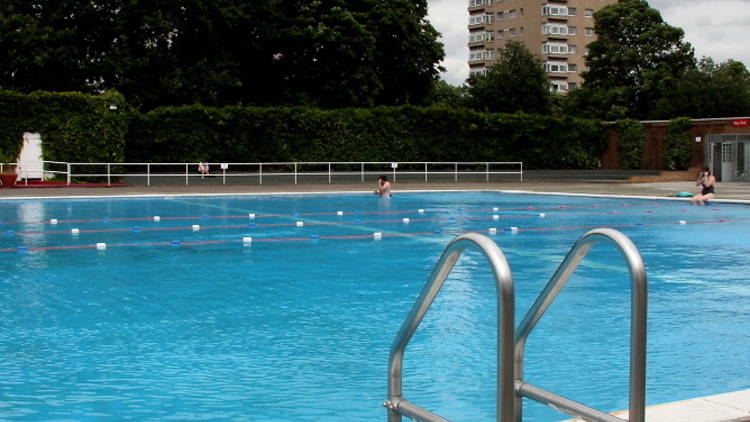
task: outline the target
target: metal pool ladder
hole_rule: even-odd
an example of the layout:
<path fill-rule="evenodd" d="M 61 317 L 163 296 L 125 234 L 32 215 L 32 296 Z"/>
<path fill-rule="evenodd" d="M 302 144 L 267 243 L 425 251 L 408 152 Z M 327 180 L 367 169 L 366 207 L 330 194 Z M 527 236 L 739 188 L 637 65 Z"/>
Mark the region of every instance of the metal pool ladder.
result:
<path fill-rule="evenodd" d="M 403 415 L 420 421 L 431 422 L 442 422 L 447 420 L 404 399 L 402 392 L 402 372 L 403 356 L 407 345 L 459 257 L 470 246 L 477 246 L 488 261 L 492 269 L 497 290 L 498 330 L 496 412 L 498 422 L 522 422 L 522 397 L 527 397 L 565 413 L 590 421 L 603 422 L 620 422 L 624 420 L 527 383 L 523 379 L 524 348 L 527 339 L 536 324 L 560 292 L 582 260 L 595 244 L 606 241 L 617 247 L 627 264 L 631 281 L 631 334 L 630 357 L 629 422 L 645 422 L 645 368 L 647 301 L 647 286 L 645 268 L 640 254 L 630 239 L 620 232 L 612 229 L 601 228 L 589 231 L 578 239 L 529 310 L 514 334 L 514 291 L 511 273 L 505 257 L 495 242 L 483 235 L 471 233 L 458 236 L 448 244 L 393 342 L 389 357 L 388 398 L 384 405 L 388 410 L 388 422 L 400 422 Z"/>

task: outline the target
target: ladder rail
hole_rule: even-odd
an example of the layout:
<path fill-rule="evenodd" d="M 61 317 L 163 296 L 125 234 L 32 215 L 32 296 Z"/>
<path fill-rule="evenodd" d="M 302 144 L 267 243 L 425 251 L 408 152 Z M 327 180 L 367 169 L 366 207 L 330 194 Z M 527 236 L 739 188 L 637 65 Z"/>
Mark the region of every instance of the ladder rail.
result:
<path fill-rule="evenodd" d="M 388 409 L 388 422 L 401 422 L 403 415 L 427 422 L 442 422 L 446 420 L 403 399 L 402 382 L 402 374 L 403 358 L 406 347 L 460 256 L 468 247 L 477 247 L 483 254 L 491 266 L 497 290 L 497 348 L 497 422 L 511 422 L 515 420 L 514 361 L 514 292 L 511 272 L 504 255 L 495 242 L 483 235 L 475 233 L 469 233 L 454 238 L 445 249 L 407 317 L 401 326 L 392 344 L 389 359 L 388 382 L 388 399 L 384 404 Z"/>
<path fill-rule="evenodd" d="M 615 417 L 605 418 L 602 412 L 533 386 L 523 381 L 523 362 L 526 340 L 533 329 L 567 282 L 572 274 L 589 251 L 596 243 L 609 242 L 615 245 L 627 263 L 631 281 L 631 327 L 630 362 L 629 407 L 629 422 L 644 422 L 645 416 L 646 325 L 647 317 L 647 284 L 645 266 L 638 250 L 629 238 L 620 232 L 612 229 L 602 228 L 589 231 L 578 239 L 525 316 L 516 331 L 514 368 L 516 375 L 516 401 L 514 406 L 517 422 L 522 421 L 522 400 L 525 396 L 547 405 L 584 417 L 588 420 L 600 421 L 623 420 Z"/>

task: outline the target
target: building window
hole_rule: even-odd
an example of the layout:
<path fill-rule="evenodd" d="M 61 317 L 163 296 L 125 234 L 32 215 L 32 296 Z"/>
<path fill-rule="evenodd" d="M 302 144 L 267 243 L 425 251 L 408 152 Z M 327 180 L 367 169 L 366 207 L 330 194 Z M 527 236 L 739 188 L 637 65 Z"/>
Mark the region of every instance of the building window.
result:
<path fill-rule="evenodd" d="M 573 63 L 569 63 L 568 66 L 568 71 L 571 72 L 576 72 L 577 66 L 577 65 Z"/>
<path fill-rule="evenodd" d="M 569 88 L 567 81 L 550 80 L 550 91 L 553 92 L 567 92 Z"/>
<path fill-rule="evenodd" d="M 517 18 L 516 17 L 516 11 L 517 10 L 513 9 L 507 12 L 507 14 L 509 19 Z"/>
<path fill-rule="evenodd" d="M 568 16 L 568 6 L 562 6 L 544 5 L 542 8 L 542 16 Z"/>
<path fill-rule="evenodd" d="M 518 34 L 518 32 L 516 28 L 511 28 L 509 31 L 510 37 L 512 38 L 517 36 Z"/>
<path fill-rule="evenodd" d="M 573 82 L 569 82 L 568 85 L 568 90 L 571 91 L 577 89 L 577 83 Z"/>
<path fill-rule="evenodd" d="M 491 14 L 477 14 L 475 15 L 470 15 L 469 20 L 469 25 L 487 24 L 491 24 L 493 21 L 493 15 Z"/>
<path fill-rule="evenodd" d="M 492 60 L 493 58 L 493 50 L 473 50 L 469 52 L 469 61 L 473 61 Z"/>
<path fill-rule="evenodd" d="M 504 15 L 503 11 L 501 11 L 497 13 L 496 21 L 500 21 L 504 19 Z"/>
<path fill-rule="evenodd" d="M 520 16 L 523 17 L 524 15 L 524 9 L 522 8 L 520 8 Z"/>
<path fill-rule="evenodd" d="M 504 32 L 505 31 L 501 30 L 497 32 L 497 40 L 503 40 L 504 38 Z"/>
<path fill-rule="evenodd" d="M 544 63 L 544 70 L 548 73 L 568 73 L 568 63 L 566 62 L 553 61 L 549 61 Z"/>
<path fill-rule="evenodd" d="M 589 27 L 585 28 L 585 35 L 588 36 L 593 36 L 594 34 L 594 29 L 592 28 L 587 28 Z"/>
<path fill-rule="evenodd" d="M 575 54 L 577 49 L 575 45 L 571 45 L 563 43 L 555 42 L 546 42 L 542 44 L 542 53 L 547 54 Z"/>
<path fill-rule="evenodd" d="M 577 9 L 573 7 L 568 7 L 568 16 L 576 16 Z"/>
<path fill-rule="evenodd" d="M 584 16 L 588 18 L 593 18 L 593 13 L 594 13 L 593 9 L 585 9 L 584 12 Z"/>
<path fill-rule="evenodd" d="M 549 35 L 576 35 L 576 27 L 572 26 L 569 26 L 562 24 L 546 23 L 542 25 L 542 34 Z"/>
<path fill-rule="evenodd" d="M 469 37 L 469 43 L 483 42 L 488 41 L 493 41 L 494 37 L 494 33 L 492 32 L 486 32 L 478 31 L 476 32 L 470 32 Z"/>
<path fill-rule="evenodd" d="M 491 5 L 492 4 L 492 0 L 469 0 L 469 7 L 481 6 L 486 5 L 484 4 Z"/>
<path fill-rule="evenodd" d="M 487 74 L 488 70 L 487 68 L 481 67 L 482 68 L 470 69 L 470 75 L 478 75 L 483 76 Z"/>

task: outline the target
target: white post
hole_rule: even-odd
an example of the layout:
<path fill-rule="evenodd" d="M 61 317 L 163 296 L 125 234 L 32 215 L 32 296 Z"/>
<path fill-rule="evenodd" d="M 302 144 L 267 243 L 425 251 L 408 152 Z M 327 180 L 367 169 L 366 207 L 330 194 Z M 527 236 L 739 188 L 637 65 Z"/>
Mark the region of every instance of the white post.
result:
<path fill-rule="evenodd" d="M 108 186 L 111 186 L 111 168 L 110 163 L 107 163 L 107 182 Z"/>
<path fill-rule="evenodd" d="M 222 168 L 222 184 L 225 185 L 226 183 L 226 169 Z"/>
<path fill-rule="evenodd" d="M 364 169 L 365 165 L 363 161 L 361 164 L 361 183 L 364 183 Z"/>
<path fill-rule="evenodd" d="M 332 181 L 331 176 L 331 164 L 332 163 L 328 162 L 328 182 L 330 185 Z"/>
<path fill-rule="evenodd" d="M 263 185 L 263 180 L 262 169 L 263 163 L 259 163 L 259 184 Z"/>
<path fill-rule="evenodd" d="M 523 181 L 523 162 L 521 162 L 520 165 L 520 181 Z"/>
<path fill-rule="evenodd" d="M 147 186 L 150 187 L 150 163 L 147 163 Z"/>
<path fill-rule="evenodd" d="M 294 184 L 298 184 L 298 164 L 296 161 L 294 164 Z"/>
<path fill-rule="evenodd" d="M 189 163 L 185 163 L 185 176 L 186 186 L 190 185 L 189 184 Z"/>
<path fill-rule="evenodd" d="M 428 180 L 427 171 L 428 173 L 428 164 L 426 161 L 424 164 L 424 181 L 427 182 Z"/>
<path fill-rule="evenodd" d="M 454 181 L 457 182 L 458 180 L 458 164 L 456 161 L 454 164 Z"/>
<path fill-rule="evenodd" d="M 67 165 L 67 186 L 70 186 L 71 182 L 71 165 L 70 163 L 66 163 Z"/>
<path fill-rule="evenodd" d="M 489 182 L 489 162 L 487 162 L 486 165 L 486 182 Z"/>

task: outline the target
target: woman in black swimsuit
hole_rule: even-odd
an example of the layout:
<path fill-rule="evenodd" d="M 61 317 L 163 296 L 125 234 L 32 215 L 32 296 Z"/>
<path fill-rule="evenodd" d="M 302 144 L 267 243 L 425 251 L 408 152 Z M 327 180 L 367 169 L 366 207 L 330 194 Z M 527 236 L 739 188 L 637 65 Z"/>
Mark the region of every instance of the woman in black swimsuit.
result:
<path fill-rule="evenodd" d="M 715 199 L 715 177 L 711 173 L 710 169 L 707 166 L 703 171 L 699 173 L 698 179 L 696 185 L 701 187 L 701 192 L 693 197 L 691 200 L 691 203 L 701 205 L 705 205 L 705 202 L 711 199 Z"/>

